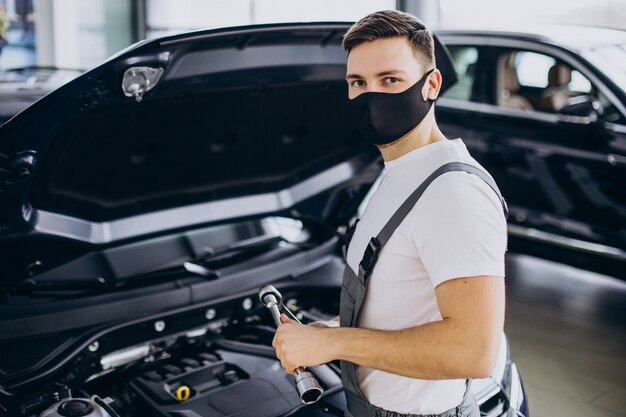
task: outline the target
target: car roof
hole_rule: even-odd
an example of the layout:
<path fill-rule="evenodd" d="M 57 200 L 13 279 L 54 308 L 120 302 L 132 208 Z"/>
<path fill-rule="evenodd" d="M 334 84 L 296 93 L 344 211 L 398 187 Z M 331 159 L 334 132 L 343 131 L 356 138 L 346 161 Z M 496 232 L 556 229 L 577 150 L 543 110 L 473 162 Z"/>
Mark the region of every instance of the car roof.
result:
<path fill-rule="evenodd" d="M 626 44 L 626 31 L 621 30 L 586 26 L 564 25 L 553 25 L 534 24 L 530 25 L 518 26 L 510 25 L 503 27 L 494 26 L 487 28 L 448 28 L 434 31 L 443 38 L 450 35 L 461 36 L 484 36 L 532 41 L 560 46 L 578 52 L 597 48 L 602 46 Z"/>

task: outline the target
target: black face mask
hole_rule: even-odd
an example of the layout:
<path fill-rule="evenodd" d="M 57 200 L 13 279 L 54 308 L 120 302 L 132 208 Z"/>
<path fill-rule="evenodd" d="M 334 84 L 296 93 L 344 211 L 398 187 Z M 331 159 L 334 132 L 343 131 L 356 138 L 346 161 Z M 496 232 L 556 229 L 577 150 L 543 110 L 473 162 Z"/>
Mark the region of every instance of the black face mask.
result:
<path fill-rule="evenodd" d="M 434 68 L 426 73 L 420 80 L 403 92 L 399 93 L 366 92 L 349 101 L 349 106 L 359 130 L 365 139 L 377 145 L 382 145 L 390 143 L 404 136 L 419 124 L 425 118 L 435 100 L 428 99 L 424 101 L 422 97 L 422 89 L 428 76 Z"/>

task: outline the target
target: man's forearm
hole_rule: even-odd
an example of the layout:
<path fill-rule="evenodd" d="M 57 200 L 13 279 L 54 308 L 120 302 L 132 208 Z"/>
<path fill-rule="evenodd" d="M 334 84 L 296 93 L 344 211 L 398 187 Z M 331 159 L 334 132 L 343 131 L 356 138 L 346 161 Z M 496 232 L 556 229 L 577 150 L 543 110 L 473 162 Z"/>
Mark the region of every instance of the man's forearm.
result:
<path fill-rule="evenodd" d="M 461 325 L 449 320 L 443 320 L 411 328 L 395 331 L 387 331 L 359 328 L 337 328 L 327 329 L 329 348 L 334 359 L 346 360 L 360 365 L 414 378 L 425 379 L 479 378 L 489 376 L 493 369 L 500 341 L 500 336 L 495 338 L 486 331 L 482 334 L 471 334 Z"/>
<path fill-rule="evenodd" d="M 326 329 L 332 356 L 368 367 L 406 376 L 421 379 L 479 378 L 490 376 L 496 363 L 504 322 L 504 280 L 497 276 L 476 276 L 449 280 L 437 286 L 435 290 L 442 320 L 395 331 L 387 331 L 358 328 L 348 328 Z"/>
<path fill-rule="evenodd" d="M 442 320 L 400 330 L 390 331 L 348 327 L 326 328 L 328 326 L 302 326 L 284 316 L 272 342 L 283 367 L 290 373 L 300 366 L 315 366 L 337 359 L 345 360 L 368 367 L 419 379 L 442 379 L 487 377 L 491 374 L 496 362 L 504 323 L 504 280 L 498 276 L 477 276 L 470 278 L 451 279 L 437 286 L 435 290 Z"/>

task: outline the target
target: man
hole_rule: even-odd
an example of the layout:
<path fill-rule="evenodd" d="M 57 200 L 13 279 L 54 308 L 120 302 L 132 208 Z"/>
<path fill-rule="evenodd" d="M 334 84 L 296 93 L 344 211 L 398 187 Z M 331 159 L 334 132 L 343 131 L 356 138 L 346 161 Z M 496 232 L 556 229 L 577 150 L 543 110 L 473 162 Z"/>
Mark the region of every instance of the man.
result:
<path fill-rule="evenodd" d="M 342 362 L 342 377 L 348 400 L 349 415 L 403 416 L 407 415 L 478 416 L 479 412 L 467 384 L 469 379 L 491 376 L 501 345 L 504 316 L 504 259 L 507 243 L 506 220 L 501 199 L 491 177 L 468 152 L 461 139 L 448 140 L 438 128 L 432 103 L 438 96 L 442 83 L 441 73 L 435 68 L 433 35 L 412 15 L 395 11 L 384 11 L 371 14 L 353 25 L 344 36 L 343 46 L 348 52 L 347 77 L 350 104 L 362 134 L 378 147 L 384 160 L 384 175 L 368 204 L 354 232 L 347 252 L 340 327 L 337 319 L 305 326 L 283 317 L 273 342 L 282 365 L 289 374 L 297 367 L 310 367 L 337 360 Z M 439 167 L 452 161 L 471 164 L 481 176 L 461 171 L 447 172 L 435 178 L 397 226 L 380 252 L 374 269 L 367 273 L 358 263 L 368 255 L 371 238 L 383 234 L 381 230 L 407 198 Z"/>

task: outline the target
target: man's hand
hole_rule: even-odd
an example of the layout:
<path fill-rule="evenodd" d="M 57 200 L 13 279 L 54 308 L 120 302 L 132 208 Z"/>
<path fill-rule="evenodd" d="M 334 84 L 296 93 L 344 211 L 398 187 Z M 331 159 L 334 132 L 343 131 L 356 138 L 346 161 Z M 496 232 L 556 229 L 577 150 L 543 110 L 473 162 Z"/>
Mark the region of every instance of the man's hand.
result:
<path fill-rule="evenodd" d="M 278 328 L 272 343 L 276 351 L 277 356 L 280 361 L 282 366 L 288 374 L 294 374 L 297 367 L 307 367 L 320 365 L 333 360 L 329 354 L 325 336 L 327 326 L 317 321 L 314 325 L 304 325 L 300 324 L 283 314 L 281 318 L 282 323 Z"/>

